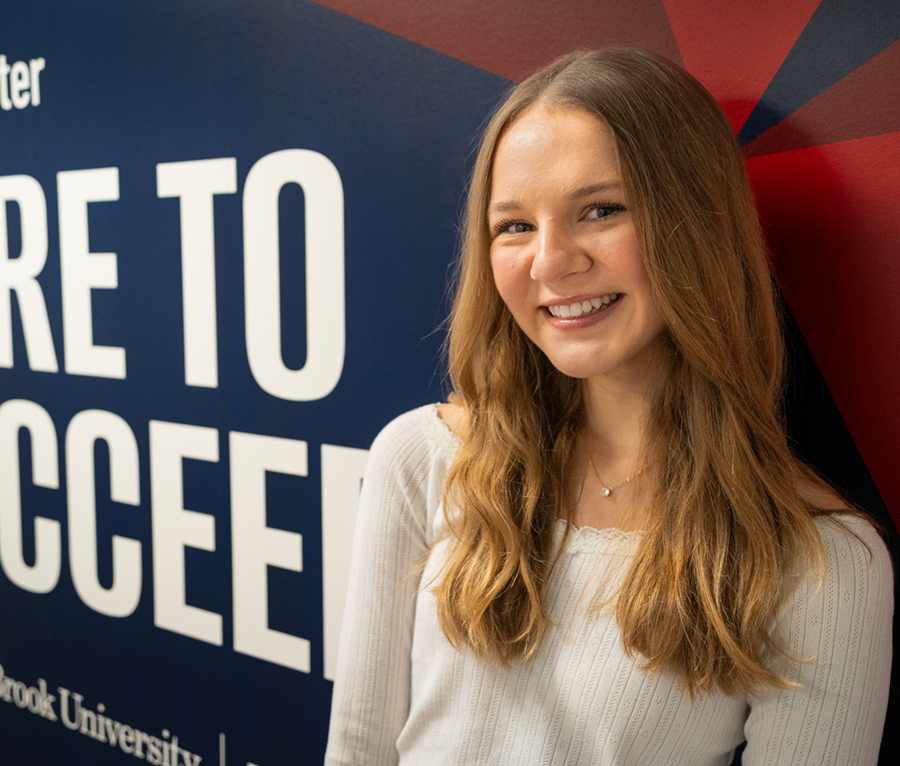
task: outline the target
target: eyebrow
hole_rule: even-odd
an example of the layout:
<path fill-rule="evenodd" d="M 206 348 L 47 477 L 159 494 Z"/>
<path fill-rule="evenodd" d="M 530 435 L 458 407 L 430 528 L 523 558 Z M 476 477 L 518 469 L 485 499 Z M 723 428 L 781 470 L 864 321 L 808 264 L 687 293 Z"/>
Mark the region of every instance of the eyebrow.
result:
<path fill-rule="evenodd" d="M 617 180 L 584 186 L 573 191 L 569 196 L 573 199 L 579 199 L 612 190 L 620 190 L 622 187 L 622 182 Z M 487 210 L 487 214 L 496 213 L 502 213 L 521 209 L 523 203 L 513 200 L 508 201 L 501 201 L 490 205 Z"/>
<path fill-rule="evenodd" d="M 618 180 L 585 186 L 578 189 L 570 196 L 575 199 L 593 195 L 597 193 L 608 191 L 613 189 L 618 190 L 622 189 L 622 183 Z"/>

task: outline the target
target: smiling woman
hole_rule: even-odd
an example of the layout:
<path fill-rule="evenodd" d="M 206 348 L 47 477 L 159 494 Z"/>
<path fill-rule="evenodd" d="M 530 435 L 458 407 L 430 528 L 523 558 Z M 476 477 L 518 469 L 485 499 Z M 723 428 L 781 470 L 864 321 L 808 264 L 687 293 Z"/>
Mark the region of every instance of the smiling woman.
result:
<path fill-rule="evenodd" d="M 644 264 L 634 222 L 622 184 L 615 144 L 609 128 L 592 116 L 575 108 L 536 107 L 519 118 L 499 140 L 494 163 L 488 221 L 491 234 L 490 258 L 496 287 L 519 327 L 563 374 L 583 379 L 631 376 L 631 385 L 659 368 L 655 353 L 664 325 Z"/>
<path fill-rule="evenodd" d="M 710 95 L 687 73 L 659 56 L 634 48 L 607 48 L 565 56 L 517 87 L 486 129 L 472 180 L 449 348 L 454 403 L 412 411 L 387 426 L 373 446 L 363 493 L 327 757 L 328 763 L 589 764 L 727 764 L 745 739 L 744 763 L 875 764 L 887 701 L 893 573 L 886 549 L 870 523 L 791 453 L 779 418 L 783 347 L 766 251 L 742 162 L 727 121 Z"/>

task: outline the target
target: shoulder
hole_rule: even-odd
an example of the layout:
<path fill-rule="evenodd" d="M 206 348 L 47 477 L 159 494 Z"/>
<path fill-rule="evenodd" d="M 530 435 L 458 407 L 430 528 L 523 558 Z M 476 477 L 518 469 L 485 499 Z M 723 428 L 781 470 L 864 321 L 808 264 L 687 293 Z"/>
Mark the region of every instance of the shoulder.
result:
<path fill-rule="evenodd" d="M 829 623 L 833 626 L 857 622 L 864 614 L 867 620 L 890 617 L 893 609 L 894 574 L 890 554 L 877 529 L 866 518 L 850 513 L 817 516 L 815 522 L 822 544 L 822 560 L 812 563 L 798 579 L 786 606 L 787 611 L 797 617 L 802 615 L 816 622 L 824 629 Z"/>
<path fill-rule="evenodd" d="M 416 455 L 424 457 L 426 455 L 443 456 L 451 460 L 458 445 L 458 439 L 438 413 L 438 408 L 446 405 L 429 404 L 409 411 L 397 417 L 384 427 L 374 441 L 371 450 L 374 456 L 386 456 L 396 458 Z"/>
<path fill-rule="evenodd" d="M 859 615 L 872 610 L 890 615 L 893 609 L 894 574 L 890 554 L 877 529 L 866 518 L 849 513 L 836 513 L 815 517 L 815 523 L 821 542 L 822 559 L 808 561 L 791 579 L 790 594 L 778 621 L 785 625 L 794 622 L 795 627 L 808 620 L 818 624 L 820 628 L 858 619 Z"/>
<path fill-rule="evenodd" d="M 861 556 L 874 566 L 891 567 L 890 555 L 879 531 L 867 518 L 851 513 L 838 512 L 819 516 L 814 520 L 825 549 L 828 559 Z"/>
<path fill-rule="evenodd" d="M 389 514 L 396 513 L 414 520 L 429 544 L 437 537 L 444 490 L 448 472 L 460 442 L 437 413 L 437 405 L 432 404 L 404 413 L 385 426 L 374 441 L 368 458 L 363 486 L 364 502 L 360 506 L 379 508 Z"/>
<path fill-rule="evenodd" d="M 823 546 L 825 558 L 825 579 L 836 586 L 842 580 L 848 585 L 854 584 L 858 588 L 865 584 L 878 585 L 893 590 L 893 567 L 887 547 L 880 533 L 871 522 L 864 517 L 849 513 L 835 513 L 816 517 L 815 521 Z"/>
<path fill-rule="evenodd" d="M 893 588 L 893 568 L 890 555 L 880 532 L 869 518 L 862 514 L 854 513 L 843 498 L 827 484 L 810 474 L 800 477 L 798 481 L 799 494 L 811 507 L 821 509 L 823 513 L 815 517 L 815 524 L 823 546 L 826 579 L 858 568 L 859 572 L 889 580 Z"/>
<path fill-rule="evenodd" d="M 890 664 L 894 579 L 890 555 L 876 528 L 865 518 L 849 513 L 817 516 L 815 521 L 822 543 L 823 559 L 820 566 L 810 566 L 799 578 L 777 621 L 778 643 L 794 661 L 785 676 L 789 680 L 811 685 L 816 674 L 831 673 L 841 677 L 861 662 L 857 652 L 867 655 L 865 673 L 869 673 L 884 660 Z"/>
<path fill-rule="evenodd" d="M 468 418 L 465 409 L 461 405 L 450 402 L 438 405 L 436 409 L 438 417 L 445 423 L 447 428 L 461 440 L 468 429 Z"/>

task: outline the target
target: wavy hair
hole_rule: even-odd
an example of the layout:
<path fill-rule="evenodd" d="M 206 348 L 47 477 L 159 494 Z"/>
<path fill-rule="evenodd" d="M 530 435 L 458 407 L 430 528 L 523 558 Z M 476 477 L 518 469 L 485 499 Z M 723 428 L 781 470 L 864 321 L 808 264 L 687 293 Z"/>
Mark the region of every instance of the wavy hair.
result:
<path fill-rule="evenodd" d="M 532 656 L 548 623 L 544 597 L 553 562 L 552 523 L 573 504 L 566 488 L 583 419 L 582 383 L 560 373 L 521 331 L 495 288 L 490 264 L 487 220 L 493 160 L 499 140 L 518 117 L 536 104 L 581 109 L 606 124 L 614 135 L 623 181 L 647 271 L 663 314 L 672 369 L 652 409 L 645 450 L 659 469 L 652 517 L 613 604 L 626 651 L 644 656 L 647 672 L 673 671 L 692 693 L 719 689 L 727 694 L 750 693 L 764 685 L 789 686 L 766 662 L 779 649 L 769 630 L 798 567 L 825 564 L 813 517 L 820 513 L 800 495 L 799 484 L 809 481 L 833 494 L 790 450 L 780 416 L 784 344 L 766 248 L 743 162 L 726 117 L 710 94 L 689 73 L 656 54 L 637 48 L 610 47 L 565 55 L 515 88 L 486 127 L 470 185 L 448 349 L 454 399 L 466 409 L 467 431 L 448 478 L 444 499 L 453 535 L 447 561 L 435 586 L 441 627 L 450 642 L 505 665 Z"/>

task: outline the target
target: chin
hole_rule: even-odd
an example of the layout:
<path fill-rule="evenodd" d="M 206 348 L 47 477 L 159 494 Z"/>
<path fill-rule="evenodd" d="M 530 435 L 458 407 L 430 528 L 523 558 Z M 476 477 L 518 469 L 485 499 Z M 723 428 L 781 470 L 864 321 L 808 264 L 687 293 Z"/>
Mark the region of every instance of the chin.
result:
<path fill-rule="evenodd" d="M 600 375 L 607 371 L 605 368 L 598 368 L 595 362 L 593 364 L 584 360 L 560 360 L 547 357 L 557 370 L 568 377 L 579 379 L 585 379 Z"/>
<path fill-rule="evenodd" d="M 656 339 L 633 354 L 623 355 L 611 349 L 597 349 L 592 352 L 588 349 L 580 349 L 578 353 L 562 354 L 545 354 L 552 365 L 560 372 L 569 377 L 582 380 L 605 377 L 622 380 L 632 379 L 635 383 L 657 373 L 666 367 L 665 355 L 661 355 L 663 345 Z"/>

